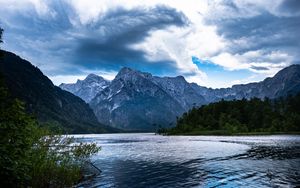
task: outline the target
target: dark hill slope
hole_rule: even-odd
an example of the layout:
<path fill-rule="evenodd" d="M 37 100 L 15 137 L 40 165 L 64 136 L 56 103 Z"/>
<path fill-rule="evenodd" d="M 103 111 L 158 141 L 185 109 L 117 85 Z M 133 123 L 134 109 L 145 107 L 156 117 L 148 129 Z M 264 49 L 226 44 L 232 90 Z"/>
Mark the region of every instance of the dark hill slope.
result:
<path fill-rule="evenodd" d="M 68 92 L 63 90 L 56 86 L 36 67 L 35 67 L 29 62 L 10 52 L 2 51 L 5 55 L 0 60 L 1 69 L 0 70 L 4 77 L 7 86 L 12 96 L 25 102 L 28 112 L 34 114 L 41 123 L 50 123 L 55 124 L 62 128 L 65 131 L 69 133 L 95 133 L 106 132 L 109 128 L 100 124 L 88 104 L 78 97 Z"/>

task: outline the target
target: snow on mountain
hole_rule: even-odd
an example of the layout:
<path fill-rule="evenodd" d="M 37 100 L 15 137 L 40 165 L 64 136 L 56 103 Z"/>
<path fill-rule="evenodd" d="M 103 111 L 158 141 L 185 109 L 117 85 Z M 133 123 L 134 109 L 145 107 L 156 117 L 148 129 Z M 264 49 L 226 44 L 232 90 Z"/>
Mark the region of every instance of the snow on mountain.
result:
<path fill-rule="evenodd" d="M 177 116 L 181 115 L 185 110 L 178 101 L 171 96 L 160 86 L 155 83 L 151 74 L 133 70 L 128 68 L 122 68 L 110 85 L 98 94 L 90 103 L 90 105 L 94 111 L 99 121 L 120 128 L 130 130 L 145 130 L 149 131 L 153 130 L 159 126 L 167 126 L 174 125 Z"/>
<path fill-rule="evenodd" d="M 102 123 L 126 130 L 137 130 L 152 131 L 160 127 L 168 127 L 174 125 L 178 116 L 192 108 L 205 104 L 218 101 L 222 99 L 229 100 L 258 97 L 262 99 L 266 97 L 271 98 L 275 98 L 300 92 L 300 65 L 293 65 L 280 71 L 273 78 L 268 78 L 261 82 L 245 84 L 235 85 L 229 88 L 212 89 L 200 86 L 194 83 L 188 83 L 183 76 L 171 77 L 161 77 L 153 76 L 149 73 L 134 70 L 126 67 L 121 69 L 113 81 L 109 82 L 99 76 L 91 74 L 83 81 L 79 80 L 74 84 L 62 84 L 60 87 L 82 98 L 89 103 L 99 121 Z"/>
<path fill-rule="evenodd" d="M 66 84 L 62 83 L 59 87 L 76 95 L 83 99 L 84 101 L 88 103 L 89 102 L 101 91 L 107 87 L 110 83 L 110 81 L 106 80 L 102 77 L 94 74 L 90 74 L 83 80 L 77 80 L 77 82 L 72 84 Z"/>

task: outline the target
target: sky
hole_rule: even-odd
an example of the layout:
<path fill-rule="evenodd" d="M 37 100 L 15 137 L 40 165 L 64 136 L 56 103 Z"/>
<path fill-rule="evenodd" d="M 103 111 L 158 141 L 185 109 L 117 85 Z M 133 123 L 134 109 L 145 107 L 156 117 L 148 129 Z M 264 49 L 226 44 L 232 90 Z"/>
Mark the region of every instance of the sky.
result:
<path fill-rule="evenodd" d="M 194 82 L 200 85 L 215 88 L 229 87 L 236 84 L 260 81 L 275 74 L 281 69 L 290 65 L 300 63 L 300 0 L 160 0 L 27 0 L 0 0 L 0 25 L 4 30 L 2 49 L 13 52 L 40 68 L 55 84 L 76 82 L 77 79 L 82 79 L 91 73 L 100 75 L 107 79 L 111 80 L 123 66 L 151 73 L 157 76 L 174 76 L 183 75 L 188 82 Z"/>

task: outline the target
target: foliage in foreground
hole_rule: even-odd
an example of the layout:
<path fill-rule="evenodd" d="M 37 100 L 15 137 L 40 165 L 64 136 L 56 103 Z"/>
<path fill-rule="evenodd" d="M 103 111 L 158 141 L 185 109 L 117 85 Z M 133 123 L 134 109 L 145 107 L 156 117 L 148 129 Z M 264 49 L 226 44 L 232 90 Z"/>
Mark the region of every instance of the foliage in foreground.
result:
<path fill-rule="evenodd" d="M 5 187 L 66 187 L 71 186 L 78 182 L 82 177 L 81 172 L 82 168 L 91 155 L 99 151 L 100 148 L 93 144 L 75 144 L 74 138 L 66 136 L 54 135 L 44 128 L 40 127 L 36 120 L 25 112 L 24 104 L 19 100 L 10 98 L 5 87 L 3 86 L 3 82 L 0 77 L 0 164 L 0 169 L 1 185 Z"/>
<path fill-rule="evenodd" d="M 55 135 L 47 129 L 41 128 L 36 119 L 26 114 L 24 103 L 17 99 L 13 99 L 8 93 L 8 91 L 4 84 L 3 76 L 0 73 L 0 174 L 1 180 L 0 185 L 3 187 L 70 187 L 79 181 L 82 177 L 81 171 L 90 156 L 101 149 L 94 144 L 80 143 L 76 144 L 75 139 L 67 136 Z M 3 29 L 0 27 L 0 43 L 2 43 L 2 37 Z M 0 58 L 4 57 L 0 51 Z M 56 126 L 51 126 L 50 129 L 56 128 Z M 49 125 L 43 125 L 45 126 L 49 127 Z M 0 67 L 2 69 L 2 63 Z"/>
<path fill-rule="evenodd" d="M 196 108 L 191 109 L 189 112 L 183 114 L 177 121 L 176 127 L 169 129 L 161 129 L 158 133 L 167 134 L 218 134 L 222 135 L 226 134 L 249 133 L 254 133 L 266 132 L 270 133 L 275 132 L 300 132 L 300 94 L 297 95 L 273 100 L 266 99 L 262 100 L 255 98 L 248 100 L 245 99 L 241 100 L 225 101 L 223 100 L 219 102 L 213 103 Z"/>

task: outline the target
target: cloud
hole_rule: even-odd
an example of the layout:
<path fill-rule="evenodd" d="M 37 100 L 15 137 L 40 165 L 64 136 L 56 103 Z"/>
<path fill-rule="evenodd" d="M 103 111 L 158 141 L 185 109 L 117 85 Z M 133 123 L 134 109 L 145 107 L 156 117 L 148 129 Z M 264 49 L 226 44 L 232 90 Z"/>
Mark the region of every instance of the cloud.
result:
<path fill-rule="evenodd" d="M 297 15 L 287 16 L 280 12 L 279 8 L 285 1 L 252 1 L 208 1 L 208 10 L 204 10 L 196 16 L 190 17 L 191 24 L 185 28 L 175 28 L 154 32 L 144 41 L 133 46 L 136 49 L 142 49 L 146 54 L 147 58 L 153 60 L 170 59 L 174 61 L 179 69 L 179 73 L 187 76 L 188 80 L 196 81 L 200 84 L 207 82 L 207 75 L 190 60 L 192 56 L 207 60 L 224 68 L 231 71 L 245 69 L 266 76 L 273 76 L 278 70 L 295 62 L 300 57 L 298 52 L 300 46 L 298 34 L 300 31 L 300 20 Z M 195 75 L 192 80 L 188 77 L 191 75 Z"/>
<path fill-rule="evenodd" d="M 258 71 L 263 70 L 263 71 L 268 70 L 269 70 L 269 68 L 260 66 L 256 66 L 252 65 L 250 68 Z"/>
<path fill-rule="evenodd" d="M 272 75 L 282 68 L 296 62 L 300 57 L 299 53 L 300 45 L 300 39 L 297 34 L 300 33 L 300 18 L 297 11 L 290 10 L 291 6 L 296 10 L 299 2 L 292 1 L 239 1 L 235 1 L 214 1 L 210 7 L 207 14 L 208 16 L 204 19 L 206 24 L 211 25 L 217 25 L 216 30 L 219 36 L 222 36 L 225 42 L 225 47 L 216 55 L 209 58 L 212 62 L 223 67 L 228 70 L 247 69 L 256 73 L 264 74 L 268 76 Z M 204 58 L 200 56 L 198 58 Z"/>
<path fill-rule="evenodd" d="M 145 57 L 146 53 L 143 51 L 130 48 L 130 45 L 143 41 L 152 32 L 165 29 L 171 26 L 178 27 L 184 27 L 188 25 L 188 19 L 183 13 L 164 5 L 158 5 L 151 7 L 138 7 L 127 9 L 118 6 L 102 12 L 98 12 L 93 19 L 78 14 L 76 7 L 70 2 L 56 1 L 45 4 L 41 1 L 29 1 L 10 9 L 4 9 L 1 15 L 1 22 L 6 30 L 7 36 L 7 40 L 5 44 L 6 49 L 11 49 L 31 61 L 45 71 L 47 75 L 54 76 L 64 74 L 82 74 L 82 69 L 86 69 L 95 70 L 100 69 L 108 71 L 113 70 L 118 70 L 123 66 L 127 66 L 146 71 L 151 71 L 156 70 L 157 74 L 165 74 L 169 72 L 173 72 L 176 66 L 172 60 L 168 59 L 157 61 L 150 61 Z"/>
<path fill-rule="evenodd" d="M 300 32 L 299 4 L 298 0 L 264 0 L 223 0 L 205 0 L 201 1 L 193 0 L 184 1 L 168 0 L 163 1 L 155 0 L 136 1 L 118 0 L 91 0 L 87 1 L 73 0 L 46 1 L 38 0 L 8 1 L 0 0 L 0 25 L 5 28 L 4 49 L 12 51 L 31 61 L 56 82 L 73 80 L 77 76 L 81 77 L 92 72 L 111 75 L 124 66 L 150 72 L 155 75 L 166 76 L 184 75 L 188 81 L 192 81 L 202 85 L 209 84 L 218 87 L 231 82 L 227 80 L 250 80 L 248 78 L 262 78 L 273 75 L 280 69 L 293 63 L 299 63 L 300 40 L 298 36 Z M 194 62 L 193 57 L 205 61 L 205 66 L 210 67 L 206 69 Z M 215 68 L 225 78 L 213 73 Z M 240 77 L 232 77 L 237 71 Z"/>
<path fill-rule="evenodd" d="M 233 19 L 225 21 L 218 23 L 218 33 L 233 42 L 228 50 L 233 53 L 246 51 L 251 50 L 255 50 L 263 48 L 272 50 L 273 49 L 284 48 L 290 51 L 293 47 L 295 51 L 299 48 L 300 44 L 300 40 L 298 34 L 300 31 L 300 17 L 277 17 L 268 13 L 262 13 L 261 15 L 249 18 L 235 20 Z"/>
<path fill-rule="evenodd" d="M 282 1 L 282 2 L 278 7 L 278 11 L 288 16 L 295 16 L 293 15 L 299 16 L 300 14 L 300 1 L 298 0 L 284 0 L 286 1 Z"/>
<path fill-rule="evenodd" d="M 225 47 L 224 41 L 222 37 L 216 34 L 216 26 L 206 26 L 201 24 L 201 19 L 190 20 L 189 27 L 180 28 L 176 27 L 171 27 L 166 30 L 161 30 L 153 32 L 143 41 L 131 46 L 135 49 L 142 49 L 146 54 L 146 59 L 153 61 L 160 61 L 165 59 L 169 59 L 173 61 L 177 68 L 176 73 L 185 76 L 187 80 L 203 85 L 207 78 L 207 75 L 193 63 L 192 58 L 194 56 L 208 58 L 216 54 L 221 51 L 221 49 Z M 195 21 L 199 21 L 196 24 Z"/>
<path fill-rule="evenodd" d="M 130 48 L 130 45 L 144 41 L 150 34 L 151 32 L 164 29 L 171 26 L 182 27 L 188 24 L 187 18 L 181 13 L 171 8 L 164 6 L 157 6 L 153 8 L 138 8 L 127 10 L 120 8 L 115 9 L 108 12 L 97 21 L 89 25 L 88 28 L 87 35 L 83 38 L 78 38 L 78 46 L 75 53 L 78 54 L 83 58 L 84 58 L 91 64 L 97 64 L 106 66 L 111 68 L 115 67 L 119 68 L 124 65 L 147 70 L 147 67 L 151 68 L 153 66 L 161 66 L 162 69 L 166 69 L 175 68 L 172 61 L 165 59 L 153 62 L 145 58 L 145 52 L 139 49 Z M 79 61 L 78 63 L 83 63 Z"/>
<path fill-rule="evenodd" d="M 0 1 L 0 21 L 1 27 L 5 29 L 4 44 L 5 49 L 15 52 L 39 67 L 48 75 L 66 73 L 67 70 L 80 72 L 80 68 L 75 68 L 61 58 L 64 57 L 68 58 L 68 52 L 72 50 L 73 38 L 68 35 L 68 32 L 74 28 L 74 26 L 68 18 L 72 16 L 73 12 L 72 8 L 67 6 L 63 2 L 57 1 L 52 1 L 47 4 L 40 5 L 39 1 L 19 1 L 13 6 L 7 6 L 12 8 L 7 8 L 1 4 L 6 5 L 7 1 L 4 2 Z"/>
<path fill-rule="evenodd" d="M 292 61 L 292 57 L 286 53 L 279 51 L 273 51 L 269 52 L 268 50 L 257 50 L 255 51 L 248 51 L 244 53 L 238 54 L 231 54 L 226 52 L 218 54 L 218 55 L 211 58 L 209 62 L 216 64 L 223 67 L 227 70 L 236 70 L 247 69 L 253 72 L 258 73 L 264 74 L 267 76 L 272 76 L 281 69 L 289 65 Z"/>

